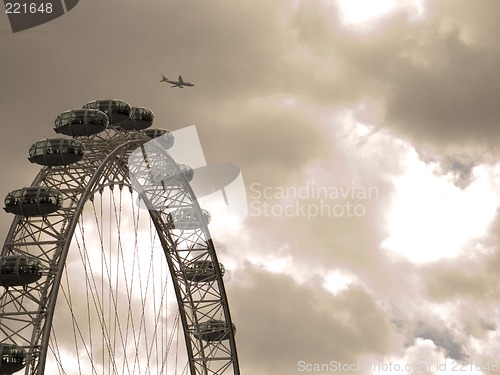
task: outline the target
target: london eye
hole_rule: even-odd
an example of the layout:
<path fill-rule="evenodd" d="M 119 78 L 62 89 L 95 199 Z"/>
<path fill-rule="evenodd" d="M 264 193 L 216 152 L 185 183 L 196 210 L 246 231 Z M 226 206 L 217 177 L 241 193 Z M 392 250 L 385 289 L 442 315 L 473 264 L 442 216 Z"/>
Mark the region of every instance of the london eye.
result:
<path fill-rule="evenodd" d="M 145 107 L 132 107 L 122 100 L 95 100 L 78 109 L 62 112 L 56 117 L 54 130 L 59 136 L 38 141 L 29 148 L 29 160 L 42 167 L 30 186 L 17 188 L 6 194 L 4 209 L 14 217 L 0 256 L 0 373 L 40 375 L 45 373 L 74 374 L 239 374 L 235 337 L 236 328 L 232 322 L 223 280 L 224 266 L 219 262 L 208 227 L 211 215 L 200 206 L 188 182 L 194 177 L 192 167 L 174 162 L 167 150 L 176 141 L 170 131 L 152 128 L 154 113 Z"/>

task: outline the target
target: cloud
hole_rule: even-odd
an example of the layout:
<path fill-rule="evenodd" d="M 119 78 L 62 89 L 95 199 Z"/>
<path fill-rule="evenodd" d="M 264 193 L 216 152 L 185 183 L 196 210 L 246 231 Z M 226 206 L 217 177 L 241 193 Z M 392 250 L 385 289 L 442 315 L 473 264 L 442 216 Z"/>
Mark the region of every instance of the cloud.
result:
<path fill-rule="evenodd" d="M 320 77 L 314 75 L 307 86 L 308 94 L 319 103 L 332 106 L 347 102 L 354 103 L 364 101 L 382 102 L 385 114 L 383 125 L 391 128 L 401 135 L 421 144 L 448 145 L 458 142 L 464 144 L 492 144 L 491 139 L 497 139 L 496 122 L 498 111 L 495 101 L 499 88 L 499 78 L 495 68 L 500 57 L 493 42 L 497 36 L 493 32 L 486 34 L 489 18 L 485 26 L 477 28 L 480 15 L 491 12 L 491 8 L 484 2 L 465 15 L 469 5 L 452 3 L 452 14 L 444 13 L 445 6 L 435 2 L 424 5 L 426 17 L 415 19 L 404 9 L 383 18 L 375 29 L 367 33 L 340 25 L 335 7 L 321 8 L 318 2 L 303 2 L 293 21 L 303 53 L 309 52 L 309 61 L 321 67 Z M 481 39 L 465 40 L 461 30 L 474 29 Z"/>
<path fill-rule="evenodd" d="M 461 345 L 456 342 L 451 336 L 450 333 L 436 330 L 436 328 L 431 326 L 426 326 L 425 322 L 418 325 L 414 336 L 426 340 L 426 339 L 431 340 L 437 346 L 444 349 L 446 356 L 459 361 L 464 359 Z"/>
<path fill-rule="evenodd" d="M 258 374 L 266 374 L 276 372 L 290 374 L 297 371 L 297 362 L 304 361 L 311 363 L 324 363 L 332 360 L 355 363 L 358 357 L 365 354 L 383 354 L 389 351 L 395 339 L 388 319 L 384 312 L 367 292 L 358 287 L 349 288 L 335 297 L 330 294 L 324 289 L 308 285 L 299 285 L 287 276 L 269 273 L 253 267 L 248 267 L 238 275 L 238 282 L 232 282 L 228 291 L 231 299 L 232 315 L 238 330 L 237 335 L 242 371 Z"/>
<path fill-rule="evenodd" d="M 434 264 L 425 269 L 425 275 L 427 292 L 429 297 L 435 301 L 442 302 L 449 300 L 473 300 L 486 305 L 494 302 L 499 295 L 498 285 L 497 281 L 500 276 L 498 270 L 498 266 L 500 262 L 500 255 L 498 251 L 499 218 L 497 217 L 491 224 L 488 229 L 487 235 L 470 243 L 464 250 L 463 256 L 456 259 Z"/>

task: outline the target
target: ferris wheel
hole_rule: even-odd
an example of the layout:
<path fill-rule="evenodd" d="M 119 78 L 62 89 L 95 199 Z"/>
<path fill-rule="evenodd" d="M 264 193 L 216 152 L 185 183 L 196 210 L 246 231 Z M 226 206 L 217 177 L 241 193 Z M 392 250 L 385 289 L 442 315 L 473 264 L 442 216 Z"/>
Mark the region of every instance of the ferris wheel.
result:
<path fill-rule="evenodd" d="M 189 182 L 193 177 L 193 169 L 172 159 L 166 150 L 175 143 L 174 135 L 166 130 L 150 129 L 155 115 L 148 108 L 132 107 L 122 100 L 96 100 L 78 109 L 62 112 L 55 120 L 55 132 L 67 137 L 50 138 L 34 143 L 29 150 L 29 160 L 42 166 L 31 186 L 11 191 L 5 198 L 5 210 L 15 216 L 0 255 L 0 374 L 22 373 L 31 375 L 56 374 L 227 374 L 240 375 L 234 335 L 236 330 L 231 318 L 223 281 L 224 267 L 219 263 L 208 228 L 211 214 L 200 208 Z"/>

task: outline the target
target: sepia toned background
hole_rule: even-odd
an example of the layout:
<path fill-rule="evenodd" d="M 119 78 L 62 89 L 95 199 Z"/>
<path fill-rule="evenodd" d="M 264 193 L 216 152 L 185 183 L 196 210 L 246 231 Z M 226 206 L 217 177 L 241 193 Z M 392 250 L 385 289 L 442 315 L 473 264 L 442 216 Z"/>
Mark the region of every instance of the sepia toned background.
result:
<path fill-rule="evenodd" d="M 235 325 L 242 373 L 260 375 L 300 373 L 300 364 L 371 362 L 409 364 L 425 361 L 433 366 L 447 364 L 448 373 L 458 361 L 485 366 L 499 360 L 500 342 L 500 266 L 498 206 L 500 202 L 499 129 L 500 65 L 499 24 L 500 3 L 494 0 L 374 1 L 294 0 L 167 0 L 86 0 L 58 20 L 13 35 L 5 14 L 0 14 L 0 145 L 2 194 L 31 183 L 39 168 L 27 162 L 28 146 L 40 139 L 55 136 L 52 123 L 57 114 L 96 99 L 115 98 L 150 108 L 155 114 L 155 126 L 173 130 L 195 124 L 208 162 L 231 162 L 241 167 L 250 207 L 249 217 L 241 223 L 218 221 L 211 230 L 222 261 L 227 269 L 226 284 Z M 162 74 L 173 80 L 179 75 L 196 86 L 180 89 L 159 82 Z M 12 217 L 0 213 L 0 237 L 5 238 Z M 340 210 L 355 204 L 363 214 L 352 215 Z M 367 197 L 356 193 L 374 187 L 377 193 Z M 342 188 L 354 194 L 334 196 L 333 190 Z M 271 209 L 266 213 L 259 210 L 265 202 Z M 315 195 L 322 187 L 331 193 Z M 385 373 L 368 368 L 363 373 Z"/>

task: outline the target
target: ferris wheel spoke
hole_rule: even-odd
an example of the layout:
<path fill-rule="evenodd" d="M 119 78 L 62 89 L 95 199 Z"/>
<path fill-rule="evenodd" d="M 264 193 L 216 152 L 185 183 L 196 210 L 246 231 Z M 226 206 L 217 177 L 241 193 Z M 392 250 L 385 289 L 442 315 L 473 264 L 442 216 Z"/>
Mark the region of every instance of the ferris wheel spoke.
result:
<path fill-rule="evenodd" d="M 99 295 L 96 278 L 94 276 L 94 271 L 90 265 L 86 242 L 84 241 L 80 242 L 76 240 L 79 250 L 80 257 L 86 275 L 85 280 L 87 321 L 85 323 L 88 325 L 88 339 L 81 333 L 80 336 L 82 343 L 86 349 L 90 363 L 94 372 L 95 370 L 94 350 L 92 350 L 94 346 L 93 341 L 92 320 L 92 316 L 97 315 L 97 319 L 102 333 L 102 340 L 104 341 L 109 353 L 111 353 L 109 342 L 109 332 L 107 328 L 106 323 L 102 317 L 104 312 L 102 300 Z M 73 308 L 69 307 L 73 317 L 75 316 Z M 88 350 L 88 346 L 92 349 Z M 88 340 L 88 344 L 85 342 Z"/>
<path fill-rule="evenodd" d="M 103 256 L 101 259 L 101 293 L 100 295 L 97 287 L 98 281 L 94 281 L 93 286 L 94 294 L 100 302 L 103 296 L 102 291 L 104 287 L 104 273 L 107 278 L 106 282 L 110 285 L 115 284 L 115 288 L 111 288 L 108 302 L 112 304 L 112 309 L 108 308 L 108 317 L 113 309 L 114 315 L 113 319 L 108 318 L 108 324 L 103 324 L 103 329 L 106 333 L 105 337 L 109 337 L 109 349 L 110 357 L 114 358 L 113 353 L 116 353 L 116 344 L 118 339 L 124 352 L 127 348 L 129 327 L 122 328 L 122 323 L 117 317 L 119 313 L 118 299 L 116 293 L 119 283 L 118 273 L 117 271 L 114 281 L 110 271 L 111 268 L 107 259 Z M 130 371 L 130 365 L 127 356 L 123 356 L 123 362 L 121 366 L 124 370 Z M 103 304 L 102 301 L 95 305 L 99 310 L 100 315 L 105 316 Z M 96 214 L 95 205 L 93 205 L 94 217 L 97 223 L 95 227 L 100 228 L 103 226 L 99 223 L 97 212 Z M 119 235 L 118 246 L 118 252 L 123 255 L 123 251 L 120 237 Z M 132 306 L 130 294 L 128 294 L 128 316 L 130 316 L 131 304 Z M 113 340 L 111 340 L 109 326 L 112 320 L 113 332 L 119 333 L 112 335 Z M 100 235 L 101 249 L 101 255 L 105 253 L 102 244 L 104 236 Z M 91 262 L 87 251 L 86 261 L 90 266 Z M 128 284 L 126 273 L 124 271 L 125 279 L 125 285 Z M 117 261 L 116 269 L 118 270 L 119 264 Z M 93 275 L 91 280 L 97 280 Z M 112 367 L 116 367 L 115 363 Z M 129 290 L 127 286 L 127 291 Z"/>
<path fill-rule="evenodd" d="M 62 375 L 67 375 L 67 374 L 62 364 L 62 356 L 60 352 L 58 342 L 53 329 L 51 329 L 52 334 L 49 340 L 49 349 L 55 360 L 58 370 L 58 372 Z"/>
<path fill-rule="evenodd" d="M 81 368 L 80 351 L 78 341 L 79 338 L 82 342 L 84 349 L 90 357 L 89 350 L 85 344 L 85 341 L 74 313 L 73 306 L 69 284 L 66 270 L 65 272 L 65 285 L 61 285 L 61 291 L 63 295 L 70 312 L 71 317 L 73 334 L 75 350 L 80 375 L 81 373 Z M 94 374 L 96 369 L 92 368 Z"/>
<path fill-rule="evenodd" d="M 104 295 L 100 294 L 102 290 L 98 285 L 107 282 L 111 284 L 112 280 L 112 276 L 109 272 L 110 269 L 108 260 L 104 260 L 107 278 L 107 280 L 103 279 L 104 275 L 101 274 L 101 279 L 95 276 L 96 272 L 92 268 L 89 251 L 85 250 L 81 257 L 87 271 L 88 286 L 87 289 L 91 292 L 93 303 L 103 334 L 103 339 L 108 352 L 108 357 L 113 358 L 116 351 L 116 344 L 119 339 L 123 350 L 125 347 L 125 341 L 123 337 L 123 330 L 119 319 L 117 319 L 119 309 L 117 299 L 115 292 L 109 293 L 107 301 L 103 299 Z M 108 320 L 101 318 L 106 316 L 106 305 L 107 304 Z M 129 367 L 128 362 L 124 362 L 124 367 Z M 116 368 L 116 362 L 111 365 Z M 87 249 L 86 245 L 82 248 Z M 93 332 L 90 329 L 90 334 Z"/>

